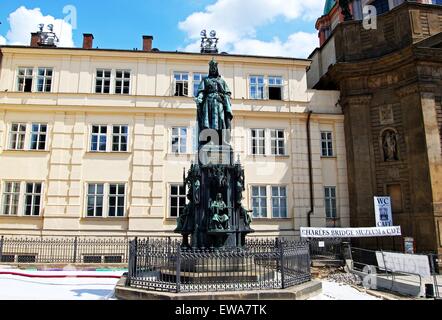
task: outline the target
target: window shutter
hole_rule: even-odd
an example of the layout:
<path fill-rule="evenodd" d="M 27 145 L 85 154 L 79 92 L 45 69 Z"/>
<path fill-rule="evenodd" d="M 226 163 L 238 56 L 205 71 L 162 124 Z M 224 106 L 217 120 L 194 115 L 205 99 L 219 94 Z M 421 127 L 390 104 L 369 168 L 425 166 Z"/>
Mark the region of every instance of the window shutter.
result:
<path fill-rule="evenodd" d="M 176 80 L 177 79 L 173 78 L 171 92 L 171 96 L 175 96 L 176 94 Z"/>

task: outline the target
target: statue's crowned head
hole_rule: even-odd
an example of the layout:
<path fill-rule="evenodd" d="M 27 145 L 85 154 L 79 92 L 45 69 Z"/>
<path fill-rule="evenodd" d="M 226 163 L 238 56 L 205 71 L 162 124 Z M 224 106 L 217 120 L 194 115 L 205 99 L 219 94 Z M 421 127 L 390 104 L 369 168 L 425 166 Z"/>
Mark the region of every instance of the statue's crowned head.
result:
<path fill-rule="evenodd" d="M 218 63 L 213 57 L 212 59 L 209 63 L 209 76 L 211 76 L 218 77 L 219 75 L 218 67 Z"/>

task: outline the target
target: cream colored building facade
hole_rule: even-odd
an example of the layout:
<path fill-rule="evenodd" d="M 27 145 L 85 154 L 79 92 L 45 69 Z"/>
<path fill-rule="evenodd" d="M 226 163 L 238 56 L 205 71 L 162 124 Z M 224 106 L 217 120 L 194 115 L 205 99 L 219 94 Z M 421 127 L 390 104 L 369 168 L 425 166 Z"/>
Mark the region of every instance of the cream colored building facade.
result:
<path fill-rule="evenodd" d="M 108 236 L 171 235 L 176 225 L 176 213 L 183 198 L 178 196 L 184 168 L 188 169 L 194 158 L 196 108 L 192 95 L 200 74 L 207 74 L 210 55 L 169 52 L 155 52 L 2 46 L 1 50 L 0 101 L 0 234 L 53 235 L 103 235 Z M 349 226 L 349 214 L 346 155 L 343 116 L 337 104 L 339 92 L 322 92 L 307 89 L 306 69 L 311 61 L 298 59 L 226 55 L 216 55 L 220 71 L 231 89 L 234 115 L 233 143 L 235 152 L 245 167 L 246 179 L 245 206 L 262 216 L 252 222 L 257 235 L 299 235 L 299 228 L 308 224 L 307 214 L 310 209 L 310 189 L 307 130 L 308 114 L 311 110 L 311 134 L 314 213 L 311 217 L 312 226 Z M 278 100 L 270 100 L 271 87 L 277 87 Z M 177 90 L 186 96 L 175 96 Z M 327 214 L 336 219 L 326 219 Z"/>

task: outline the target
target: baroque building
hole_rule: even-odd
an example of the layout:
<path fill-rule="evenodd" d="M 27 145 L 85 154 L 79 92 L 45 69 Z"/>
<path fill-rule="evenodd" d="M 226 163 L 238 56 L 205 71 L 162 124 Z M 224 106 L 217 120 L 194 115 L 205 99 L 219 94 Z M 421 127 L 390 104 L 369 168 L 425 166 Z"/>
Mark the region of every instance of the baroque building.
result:
<path fill-rule="evenodd" d="M 125 236 L 144 235 L 171 235 L 186 201 L 186 191 L 183 186 L 183 174 L 196 159 L 196 138 L 194 93 L 208 70 L 208 63 L 214 56 L 219 64 L 219 69 L 232 92 L 232 106 L 235 115 L 232 136 L 235 151 L 244 166 L 246 186 L 244 205 L 253 210 L 253 226 L 257 236 L 274 235 L 298 236 L 300 226 L 349 226 L 349 213 L 344 118 L 337 105 L 338 91 L 308 90 L 306 70 L 311 61 L 293 58 L 174 52 L 167 52 L 152 48 L 153 36 L 144 36 L 142 50 L 94 49 L 93 35 L 85 33 L 83 48 L 60 48 L 39 33 L 34 33 L 30 46 L 0 46 L 0 234 Z"/>
<path fill-rule="evenodd" d="M 423 252 L 435 251 L 442 252 L 442 126 L 442 5 L 406 2 L 377 14 L 375 28 L 366 29 L 360 20 L 347 21 L 337 24 L 326 40 L 311 55 L 312 63 L 308 72 L 309 88 L 335 90 L 340 90 L 340 102 L 345 118 L 345 131 L 347 151 L 351 222 L 352 227 L 375 226 L 373 196 L 388 196 L 392 197 L 393 220 L 395 225 L 402 226 L 403 237 L 413 237 L 418 251 Z M 403 239 L 364 239 L 365 244 L 399 250 L 403 248 Z"/>

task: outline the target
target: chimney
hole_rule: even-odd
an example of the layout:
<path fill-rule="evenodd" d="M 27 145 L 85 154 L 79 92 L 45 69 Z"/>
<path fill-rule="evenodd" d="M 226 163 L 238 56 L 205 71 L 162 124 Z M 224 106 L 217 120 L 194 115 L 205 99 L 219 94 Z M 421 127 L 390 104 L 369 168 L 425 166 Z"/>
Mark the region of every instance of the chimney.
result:
<path fill-rule="evenodd" d="M 33 47 L 38 47 L 40 46 L 39 42 L 40 44 L 40 33 L 36 32 L 35 33 L 31 33 L 31 41 L 30 46 Z"/>
<path fill-rule="evenodd" d="M 94 38 L 93 34 L 83 34 L 83 49 L 92 49 L 93 47 L 93 42 Z"/>
<path fill-rule="evenodd" d="M 152 50 L 152 48 L 153 36 L 143 36 L 143 51 L 151 52 Z"/>

